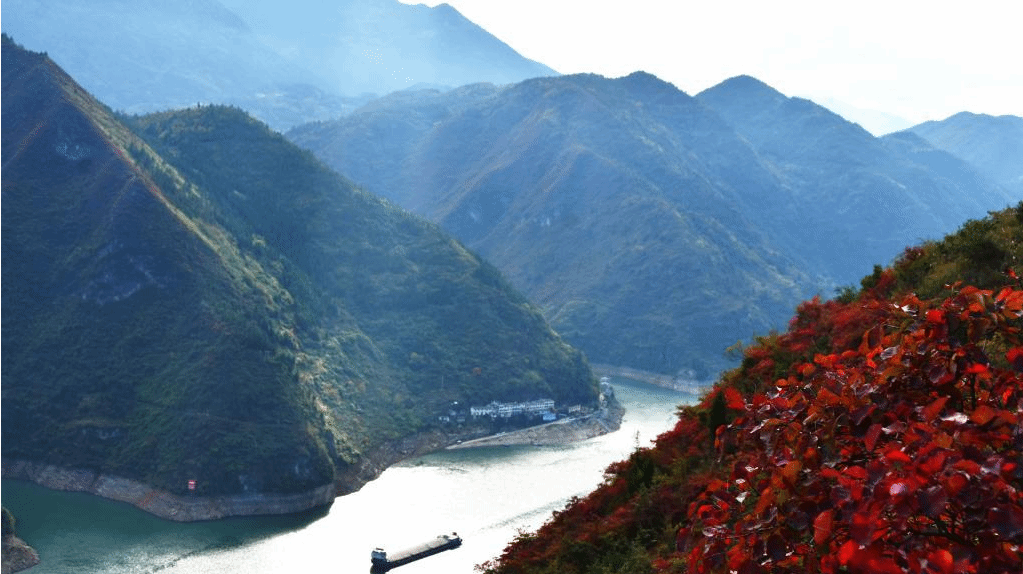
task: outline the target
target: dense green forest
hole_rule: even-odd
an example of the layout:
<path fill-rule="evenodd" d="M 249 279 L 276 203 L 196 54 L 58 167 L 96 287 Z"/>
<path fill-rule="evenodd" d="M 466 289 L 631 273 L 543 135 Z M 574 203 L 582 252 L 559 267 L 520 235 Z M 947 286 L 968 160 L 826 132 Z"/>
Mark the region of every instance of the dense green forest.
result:
<path fill-rule="evenodd" d="M 133 479 L 179 495 L 194 478 L 198 495 L 292 493 L 332 484 L 342 493 L 361 486 L 398 455 L 378 456 L 391 443 L 431 431 L 452 441 L 459 430 L 437 427 L 450 404 L 549 398 L 563 404 L 596 404 L 597 385 L 584 356 L 554 333 L 535 306 L 510 287 L 500 273 L 436 226 L 363 191 L 238 108 L 208 106 L 138 117 L 116 115 L 84 91 L 44 55 L 24 51 L 5 36 L 3 47 L 3 409 L 3 460 L 33 462 Z"/>
<path fill-rule="evenodd" d="M 1023 262 L 1023 203 L 969 223 L 944 239 L 908 249 L 888 268 L 877 267 L 859 286 L 846 288 L 833 300 L 812 299 L 800 305 L 786 332 L 766 334 L 741 351 L 742 366 L 726 373 L 698 405 L 681 407 L 676 428 L 607 469 L 603 485 L 587 496 L 573 500 L 535 533 L 522 533 L 499 559 L 480 568 L 492 573 L 811 572 L 1017 573 L 1023 566 L 1023 452 L 1019 438 L 1023 400 L 1023 282 L 1015 271 Z"/>
<path fill-rule="evenodd" d="M 788 97 L 753 77 L 739 76 L 693 96 L 650 74 L 639 72 L 613 79 L 590 74 L 533 79 L 506 86 L 473 85 L 451 90 L 410 90 L 381 98 L 342 118 L 294 127 L 287 136 L 366 188 L 438 223 L 494 264 L 543 311 L 557 332 L 595 361 L 708 382 L 735 364 L 721 350 L 783 325 L 801 300 L 855 280 L 875 262 L 886 262 L 904 246 L 941 235 L 969 220 L 1012 204 L 1019 198 L 966 162 L 912 134 L 882 139 L 809 100 Z"/>

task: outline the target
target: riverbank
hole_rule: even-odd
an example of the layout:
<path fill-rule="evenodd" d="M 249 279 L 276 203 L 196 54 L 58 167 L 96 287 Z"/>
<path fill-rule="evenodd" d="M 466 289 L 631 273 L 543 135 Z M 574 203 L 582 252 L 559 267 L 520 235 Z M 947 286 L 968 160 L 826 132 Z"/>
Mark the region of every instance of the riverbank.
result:
<path fill-rule="evenodd" d="M 237 516 L 295 513 L 331 504 L 336 495 L 335 484 L 328 484 L 309 491 L 291 494 L 255 494 L 209 497 L 178 495 L 129 479 L 83 470 L 68 469 L 56 466 L 26 461 L 12 461 L 4 460 L 2 466 L 2 478 L 26 480 L 53 490 L 83 492 L 109 499 L 125 502 L 164 519 L 185 522 L 208 520 Z"/>
<path fill-rule="evenodd" d="M 12 574 L 32 567 L 39 563 L 39 557 L 37 551 L 16 536 L 15 519 L 7 508 L 3 506 L 2 563 L 0 574 Z"/>
<path fill-rule="evenodd" d="M 127 503 L 161 518 L 181 522 L 213 520 L 235 516 L 274 515 L 296 513 L 332 505 L 336 497 L 354 493 L 379 476 L 387 468 L 405 460 L 461 444 L 483 443 L 492 437 L 480 437 L 480 429 L 470 428 L 460 432 L 428 431 L 384 443 L 363 456 L 357 463 L 339 472 L 334 482 L 308 491 L 290 494 L 265 493 L 229 496 L 208 497 L 174 494 L 134 480 L 83 470 L 21 460 L 2 460 L 2 478 L 24 480 L 55 490 L 87 493 L 104 498 Z M 601 409 L 590 415 L 551 423 L 549 428 L 541 430 L 535 427 L 508 432 L 503 444 L 562 444 L 582 440 L 617 430 L 624 410 L 614 402 L 614 408 Z"/>
<path fill-rule="evenodd" d="M 125 502 L 161 518 L 181 522 L 203 521 L 238 516 L 289 514 L 331 506 L 335 498 L 356 492 L 391 466 L 408 459 L 447 448 L 469 448 L 475 446 L 514 445 L 557 445 L 580 441 L 616 431 L 621 425 L 624 409 L 613 397 L 605 406 L 590 414 L 491 436 L 481 436 L 480 428 L 467 428 L 460 432 L 427 431 L 379 445 L 351 466 L 339 470 L 334 482 L 304 492 L 288 494 L 266 493 L 210 497 L 179 495 L 130 479 L 79 469 L 71 469 L 38 462 L 3 459 L 2 464 L 2 478 L 24 480 L 55 490 L 89 493 L 107 499 Z"/>
<path fill-rule="evenodd" d="M 625 409 L 613 397 L 607 405 L 590 414 L 576 417 L 567 418 L 544 424 L 461 442 L 447 447 L 448 450 L 485 447 L 526 445 L 539 446 L 561 445 L 584 440 L 612 432 L 620 428 Z"/>
<path fill-rule="evenodd" d="M 2 542 L 2 566 L 0 566 L 0 574 L 11 574 L 28 569 L 38 564 L 40 559 L 37 552 L 22 540 L 14 535 L 4 536 Z"/>

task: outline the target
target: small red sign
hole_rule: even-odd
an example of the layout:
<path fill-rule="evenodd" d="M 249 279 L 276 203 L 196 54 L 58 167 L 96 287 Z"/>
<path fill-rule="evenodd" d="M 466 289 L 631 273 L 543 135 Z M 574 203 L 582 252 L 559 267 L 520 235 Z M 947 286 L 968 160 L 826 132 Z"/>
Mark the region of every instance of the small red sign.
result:
<path fill-rule="evenodd" d="M 188 488 L 190 491 L 194 491 L 196 487 L 196 480 L 192 479 L 193 480 L 188 480 Z"/>

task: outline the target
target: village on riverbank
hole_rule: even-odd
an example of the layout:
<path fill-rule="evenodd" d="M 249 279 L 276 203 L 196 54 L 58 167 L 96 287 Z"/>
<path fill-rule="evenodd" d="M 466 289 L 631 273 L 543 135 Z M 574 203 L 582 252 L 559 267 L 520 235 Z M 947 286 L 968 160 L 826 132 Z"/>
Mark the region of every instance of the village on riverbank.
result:
<path fill-rule="evenodd" d="M 553 401 L 543 403 L 549 410 L 542 411 L 540 418 L 543 422 L 535 425 L 502 432 L 474 439 L 461 441 L 446 448 L 453 449 L 523 445 L 544 446 L 564 444 L 584 440 L 612 432 L 619 428 L 624 414 L 624 409 L 617 400 L 607 377 L 602 377 L 598 405 L 596 409 L 586 409 L 579 407 L 572 407 L 559 414 L 554 411 Z M 471 411 L 478 417 L 483 416 L 499 417 L 504 413 L 518 412 L 520 408 L 498 403 L 492 403 L 485 408 L 472 407 Z M 540 400 L 522 404 L 522 412 L 536 412 L 528 409 L 539 406 Z"/>

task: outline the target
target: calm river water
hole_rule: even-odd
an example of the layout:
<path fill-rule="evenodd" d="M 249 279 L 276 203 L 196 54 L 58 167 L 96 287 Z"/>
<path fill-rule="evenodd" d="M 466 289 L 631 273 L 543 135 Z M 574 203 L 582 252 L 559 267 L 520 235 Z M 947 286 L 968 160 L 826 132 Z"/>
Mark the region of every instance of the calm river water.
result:
<path fill-rule="evenodd" d="M 472 573 L 475 565 L 497 556 L 519 530 L 535 530 L 571 497 L 587 493 L 600 483 L 607 464 L 625 458 L 637 445 L 644 446 L 674 424 L 676 406 L 696 397 L 623 379 L 612 379 L 618 399 L 627 409 L 620 431 L 576 444 L 554 447 L 514 447 L 445 451 L 411 460 L 389 469 L 358 492 L 337 499 L 328 511 L 301 516 L 248 518 L 183 524 L 160 520 L 130 506 L 78 493 L 53 492 L 19 481 L 3 480 L 2 503 L 16 515 L 18 535 L 38 550 L 42 561 L 30 574 L 147 573 L 178 574 L 341 573 L 370 571 L 370 551 L 378 545 L 395 551 L 418 544 L 445 532 L 457 531 L 465 541 L 462 547 L 399 568 L 401 574 Z"/>

